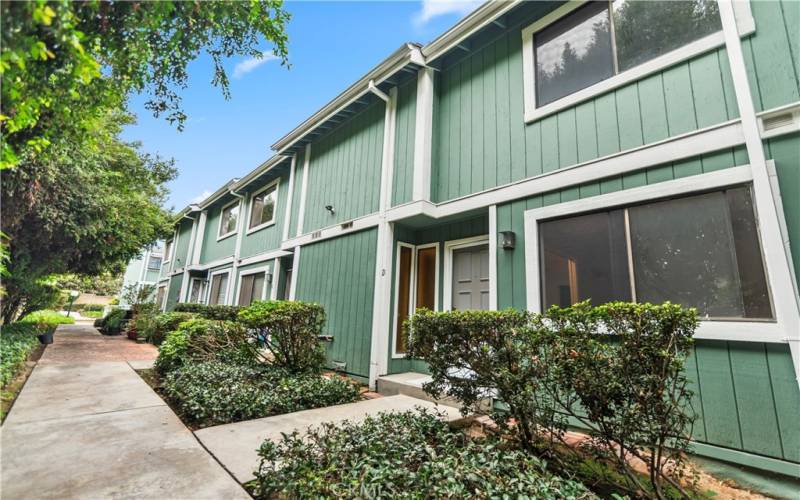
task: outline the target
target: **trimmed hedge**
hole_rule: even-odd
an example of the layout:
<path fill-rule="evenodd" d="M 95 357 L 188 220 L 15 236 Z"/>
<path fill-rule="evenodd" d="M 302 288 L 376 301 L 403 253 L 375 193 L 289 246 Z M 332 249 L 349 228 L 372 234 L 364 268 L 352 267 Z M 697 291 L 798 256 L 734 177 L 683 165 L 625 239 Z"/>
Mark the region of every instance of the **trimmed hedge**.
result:
<path fill-rule="evenodd" d="M 196 318 L 180 323 L 178 328 L 168 333 L 164 341 L 159 348 L 159 354 L 153 366 L 162 376 L 191 362 L 211 361 L 220 359 L 234 361 L 238 363 L 248 363 L 255 364 L 258 355 L 256 347 L 248 341 L 247 333 L 241 326 L 231 322 Z"/>
<path fill-rule="evenodd" d="M 304 437 L 298 433 L 284 434 L 278 444 L 266 439 L 259 449 L 261 461 L 251 492 L 258 498 L 476 498 L 588 499 L 597 497 L 580 483 L 551 474 L 546 470 L 544 462 L 496 438 L 471 439 L 461 432 L 453 430 L 433 414 L 421 409 L 421 412 L 386 413 L 368 417 L 361 423 L 326 424 L 313 428 Z"/>
<path fill-rule="evenodd" d="M 314 374 L 296 375 L 264 365 L 260 366 L 214 360 L 203 362 L 190 362 L 168 373 L 164 381 L 163 390 L 188 421 L 201 426 L 216 425 L 321 407 L 352 402 L 359 399 L 359 388 L 353 382 L 338 376 L 327 378 Z"/>
<path fill-rule="evenodd" d="M 124 321 L 131 319 L 133 312 L 129 310 L 116 308 L 109 312 L 109 314 L 102 318 L 95 320 L 94 325 L 96 327 L 105 335 L 120 335 Z"/>
<path fill-rule="evenodd" d="M 169 333 L 177 329 L 180 324 L 195 318 L 195 314 L 183 312 L 168 312 L 155 315 L 148 323 L 147 328 L 140 332 L 140 338 L 143 334 L 147 341 L 155 345 L 160 345 Z"/>
<path fill-rule="evenodd" d="M 178 303 L 173 310 L 176 312 L 184 312 L 196 314 L 198 316 L 206 319 L 224 321 L 236 321 L 238 313 L 242 308 L 238 306 L 222 305 L 209 305 L 190 303 Z"/>
<path fill-rule="evenodd" d="M 42 327 L 42 325 L 29 322 L 19 322 L 0 327 L 0 386 L 4 387 L 15 378 L 20 369 L 24 364 L 30 354 L 39 343 L 37 336 L 49 327 Z"/>
<path fill-rule="evenodd" d="M 66 316 L 56 311 L 50 310 L 39 310 L 28 314 L 19 320 L 20 323 L 31 323 L 52 325 L 67 324 L 74 324 L 75 322 L 74 318 Z"/>

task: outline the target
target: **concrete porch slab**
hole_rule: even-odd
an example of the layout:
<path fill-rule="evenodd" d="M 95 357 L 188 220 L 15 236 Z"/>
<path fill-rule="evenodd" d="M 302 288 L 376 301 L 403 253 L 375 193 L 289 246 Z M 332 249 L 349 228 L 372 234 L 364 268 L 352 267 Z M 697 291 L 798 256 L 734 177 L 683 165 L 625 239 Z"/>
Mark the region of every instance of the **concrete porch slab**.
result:
<path fill-rule="evenodd" d="M 377 381 L 377 392 L 385 396 L 391 396 L 399 394 L 437 403 L 441 405 L 456 407 L 460 407 L 458 401 L 449 397 L 435 399 L 423 391 L 423 384 L 432 380 L 430 376 L 426 374 L 414 372 L 407 372 L 395 374 L 380 376 Z"/>
<path fill-rule="evenodd" d="M 279 440 L 282 433 L 290 433 L 296 430 L 301 432 L 312 426 L 327 422 L 339 422 L 347 420 L 358 422 L 363 420 L 368 416 L 384 412 L 411 410 L 418 407 L 433 409 L 437 408 L 446 414 L 447 421 L 461 418 L 459 411 L 453 407 L 437 405 L 430 402 L 403 395 L 397 395 L 335 406 L 315 409 L 212 427 L 196 431 L 195 435 L 228 471 L 242 484 L 254 479 L 254 472 L 259 464 L 257 450 L 266 438 L 275 441 Z"/>

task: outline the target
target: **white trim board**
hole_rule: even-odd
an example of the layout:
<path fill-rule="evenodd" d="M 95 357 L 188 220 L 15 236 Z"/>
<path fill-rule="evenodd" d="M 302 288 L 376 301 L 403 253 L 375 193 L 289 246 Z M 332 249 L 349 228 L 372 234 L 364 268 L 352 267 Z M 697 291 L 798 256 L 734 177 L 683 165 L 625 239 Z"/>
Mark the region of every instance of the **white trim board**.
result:
<path fill-rule="evenodd" d="M 291 255 L 291 252 L 286 251 L 278 249 L 272 251 L 243 258 L 239 259 L 238 264 L 239 267 L 245 266 L 286 256 Z"/>
<path fill-rule="evenodd" d="M 486 234 L 462 239 L 446 241 L 444 244 L 443 255 L 444 269 L 442 282 L 443 290 L 443 311 L 450 311 L 452 308 L 452 282 L 453 250 L 481 245 L 490 244 L 490 235 Z M 491 288 L 492 283 L 490 275 L 490 298 L 492 293 Z M 491 254 L 489 257 L 491 263 Z"/>
<path fill-rule="evenodd" d="M 291 217 L 293 200 L 293 195 L 295 178 L 297 154 L 292 155 L 290 166 L 290 174 L 289 178 L 287 200 L 284 212 L 284 222 L 282 234 L 282 241 L 289 239 L 289 229 L 291 221 Z"/>
<path fill-rule="evenodd" d="M 525 270 L 527 309 L 536 312 L 541 312 L 541 297 L 540 248 L 538 226 L 540 221 L 552 218 L 600 210 L 670 197 L 754 182 L 751 166 L 739 166 L 723 170 L 597 196 L 525 211 L 524 216 L 525 238 Z M 780 233 L 775 231 L 759 217 L 758 221 L 761 232 L 761 245 L 767 270 L 767 277 L 775 314 L 775 321 L 702 321 L 694 338 L 723 340 L 769 342 L 786 342 L 787 337 L 796 335 L 791 329 L 797 318 L 793 318 L 791 308 L 787 307 L 783 285 L 775 280 L 774 271 L 769 270 L 775 265 L 769 258 L 770 248 L 777 245 L 783 248 Z M 765 194 L 754 189 L 754 202 Z"/>

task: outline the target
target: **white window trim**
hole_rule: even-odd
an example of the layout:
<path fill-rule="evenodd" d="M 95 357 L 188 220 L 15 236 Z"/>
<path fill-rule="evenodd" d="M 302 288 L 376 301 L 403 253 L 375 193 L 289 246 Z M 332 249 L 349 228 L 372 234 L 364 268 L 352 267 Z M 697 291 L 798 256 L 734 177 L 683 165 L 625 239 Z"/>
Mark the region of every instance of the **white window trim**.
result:
<path fill-rule="evenodd" d="M 186 298 L 186 302 L 189 303 L 203 304 L 206 296 L 206 290 L 204 289 L 201 290 L 202 293 L 198 295 L 198 299 L 197 302 L 191 302 L 191 293 L 193 285 L 195 281 L 199 281 L 201 284 L 205 281 L 205 289 L 210 282 L 202 278 L 192 277 L 189 281 L 189 286 L 188 293 Z"/>
<path fill-rule="evenodd" d="M 261 189 L 252 193 L 249 198 L 246 223 L 248 227 L 246 231 L 247 235 L 276 224 L 277 214 L 278 210 L 279 178 L 278 178 L 268 184 Z M 249 227 L 251 217 L 255 198 L 268 190 L 274 186 L 274 206 L 273 215 L 271 220 L 252 227 Z"/>
<path fill-rule="evenodd" d="M 162 263 L 162 270 L 164 267 L 164 265 L 171 262 L 171 257 L 174 250 L 175 235 L 173 233 L 173 238 L 165 241 L 165 246 L 163 258 Z"/>
<path fill-rule="evenodd" d="M 399 333 L 397 327 L 397 320 L 399 312 L 399 289 L 398 285 L 400 277 L 400 249 L 403 247 L 412 249 L 411 272 L 409 287 L 409 317 L 414 313 L 417 293 L 417 254 L 419 249 L 435 248 L 435 295 L 434 310 L 439 311 L 440 263 L 440 244 L 437 242 L 425 244 L 415 245 L 400 241 L 398 241 L 396 247 L 397 250 L 395 268 L 394 291 L 394 305 L 392 319 L 392 351 L 391 355 L 392 359 L 404 359 L 407 353 L 398 353 L 396 349 L 397 345 L 397 340 Z"/>
<path fill-rule="evenodd" d="M 267 280 L 267 275 L 271 275 L 271 265 L 267 265 L 256 268 L 240 271 L 237 283 L 233 305 L 238 305 L 240 294 L 241 294 L 242 278 L 247 275 L 264 273 L 265 277 L 264 284 L 260 298 L 255 300 L 266 300 L 267 296 L 267 287 L 270 286 L 272 282 Z"/>
<path fill-rule="evenodd" d="M 476 246 L 490 244 L 490 235 L 487 234 L 478 236 L 449 241 L 445 241 L 443 254 L 444 260 L 443 291 L 443 311 L 450 311 L 452 308 L 452 278 L 453 254 L 454 250 Z M 490 285 L 490 297 L 492 296 L 492 292 L 491 288 L 493 284 L 490 275 L 489 287 Z M 489 255 L 490 263 L 493 255 Z M 490 254 L 491 252 L 491 244 L 490 246 Z"/>
<path fill-rule="evenodd" d="M 232 268 L 226 268 L 226 269 L 217 271 L 210 273 L 208 279 L 208 283 L 206 287 L 204 305 L 210 305 L 210 294 L 212 289 L 213 279 L 216 275 L 224 274 L 228 274 L 228 280 L 226 294 L 224 303 L 213 305 L 229 305 L 233 283 L 231 276 Z"/>
<path fill-rule="evenodd" d="M 527 307 L 530 311 L 541 312 L 540 249 L 538 223 L 542 220 L 639 203 L 658 199 L 744 184 L 752 185 L 753 175 L 751 167 L 747 166 L 732 167 L 718 171 L 592 197 L 584 200 L 578 200 L 526 211 L 524 216 L 525 238 L 525 263 Z M 774 321 L 763 321 L 728 320 L 722 321 L 702 320 L 693 338 L 739 341 L 772 342 L 786 342 L 788 337 L 797 336 L 790 325 L 797 324 L 798 318 L 793 295 L 790 290 L 783 290 L 774 278 L 781 263 L 771 258 L 777 245 L 783 251 L 783 242 L 781 234 L 770 230 L 768 225 L 762 224 L 757 215 L 761 246 L 772 304 L 775 316 Z M 753 189 L 754 198 L 772 195 Z"/>
<path fill-rule="evenodd" d="M 669 67 L 680 63 L 704 53 L 725 46 L 725 37 L 722 30 L 709 35 L 629 69 L 540 107 L 536 106 L 535 80 L 534 39 L 535 34 L 583 5 L 585 0 L 575 0 L 565 4 L 526 27 L 522 29 L 523 80 L 524 98 L 524 117 L 526 123 L 536 121 L 562 110 L 569 108 L 602 94 L 636 81 Z M 755 32 L 755 25 L 750 6 L 749 0 L 733 1 L 737 19 L 737 28 L 741 37 Z"/>
<path fill-rule="evenodd" d="M 238 229 L 239 221 L 237 221 L 237 226 L 234 230 L 224 234 L 219 234 L 222 229 L 223 216 L 225 211 L 231 206 L 239 204 L 240 200 L 237 199 L 221 207 L 218 225 L 216 241 L 220 241 L 236 234 Z M 237 214 L 240 218 L 242 214 Z"/>

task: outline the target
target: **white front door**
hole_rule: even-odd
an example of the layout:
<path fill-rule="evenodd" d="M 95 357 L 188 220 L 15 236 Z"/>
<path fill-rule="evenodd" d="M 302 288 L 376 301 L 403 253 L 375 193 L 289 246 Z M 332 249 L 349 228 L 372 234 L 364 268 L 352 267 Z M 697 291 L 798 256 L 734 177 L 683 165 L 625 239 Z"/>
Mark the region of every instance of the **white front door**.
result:
<path fill-rule="evenodd" d="M 453 249 L 452 274 L 452 309 L 463 310 L 486 310 L 490 309 L 489 298 L 490 281 L 489 276 L 489 248 L 488 244 Z"/>

